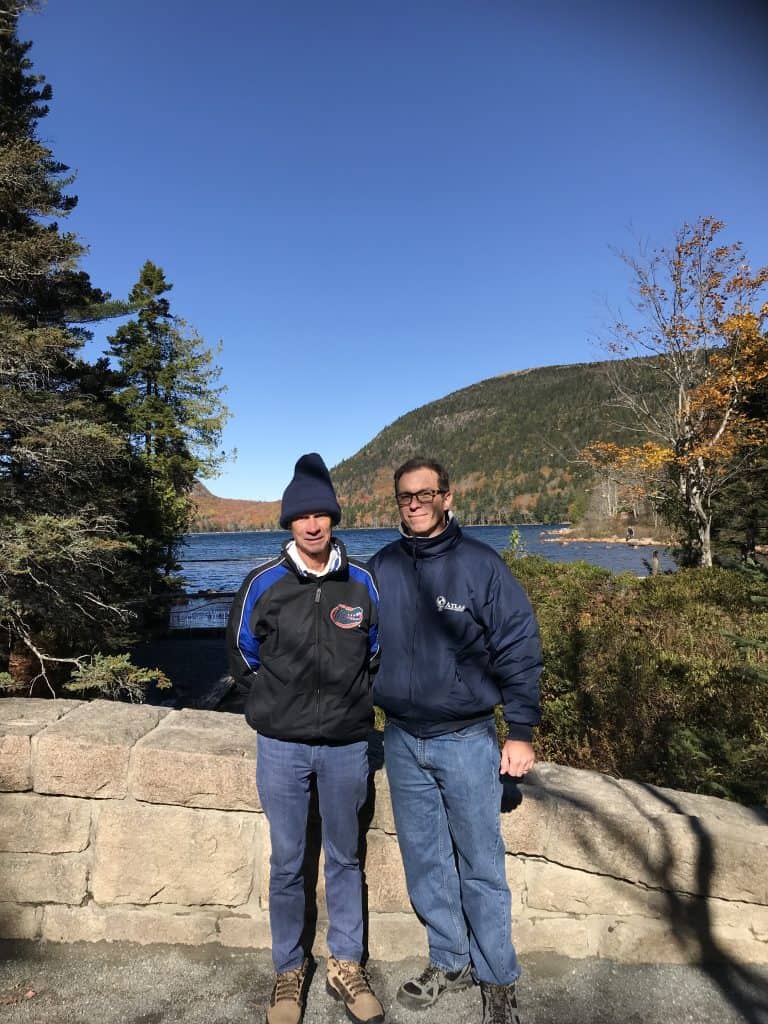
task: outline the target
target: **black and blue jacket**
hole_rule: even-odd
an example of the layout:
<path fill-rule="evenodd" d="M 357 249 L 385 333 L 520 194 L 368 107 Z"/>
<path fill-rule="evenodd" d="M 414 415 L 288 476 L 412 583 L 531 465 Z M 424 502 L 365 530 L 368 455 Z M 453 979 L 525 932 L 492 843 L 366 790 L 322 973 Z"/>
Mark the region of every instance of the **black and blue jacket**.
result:
<path fill-rule="evenodd" d="M 364 739 L 372 723 L 371 677 L 378 661 L 378 594 L 370 573 L 362 564 L 348 558 L 342 542 L 333 539 L 341 557 L 338 567 L 321 577 L 300 574 L 284 547 L 280 556 L 253 570 L 244 581 L 230 609 L 227 638 L 230 671 L 244 697 L 247 722 L 260 733 L 278 739 L 305 742 L 347 743 Z"/>
<path fill-rule="evenodd" d="M 379 615 L 382 656 L 373 696 L 391 720 L 413 734 L 426 737 L 454 731 L 492 713 L 495 705 L 502 704 L 511 739 L 531 740 L 532 727 L 540 721 L 539 678 L 542 668 L 540 640 L 535 614 L 523 590 L 499 555 L 490 547 L 463 534 L 452 516 L 443 532 L 432 538 L 403 537 L 378 552 L 370 562 L 381 596 Z"/>

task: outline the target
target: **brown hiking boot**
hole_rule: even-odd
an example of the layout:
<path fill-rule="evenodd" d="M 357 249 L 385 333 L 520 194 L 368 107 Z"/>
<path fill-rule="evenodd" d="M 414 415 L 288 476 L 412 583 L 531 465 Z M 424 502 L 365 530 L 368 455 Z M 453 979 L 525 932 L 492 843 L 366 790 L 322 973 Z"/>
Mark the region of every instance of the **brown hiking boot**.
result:
<path fill-rule="evenodd" d="M 374 994 L 364 968 L 358 962 L 349 960 L 339 960 L 329 956 L 327 963 L 327 975 L 326 990 L 333 998 L 344 1002 L 347 1016 L 356 1024 L 382 1024 L 384 1017 L 383 1007 Z"/>
<path fill-rule="evenodd" d="M 305 993 L 308 965 L 308 959 L 305 959 L 300 967 L 277 974 L 271 995 L 266 1017 L 267 1024 L 300 1024 L 304 1011 Z"/>

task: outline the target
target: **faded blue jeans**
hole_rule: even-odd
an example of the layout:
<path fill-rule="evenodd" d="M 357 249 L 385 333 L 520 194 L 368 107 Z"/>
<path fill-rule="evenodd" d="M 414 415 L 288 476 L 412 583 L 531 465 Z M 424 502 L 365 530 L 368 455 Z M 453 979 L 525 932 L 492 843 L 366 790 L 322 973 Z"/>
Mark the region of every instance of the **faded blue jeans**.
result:
<path fill-rule="evenodd" d="M 408 890 L 415 910 L 426 926 L 431 962 L 446 971 L 457 971 L 471 961 L 478 982 L 512 984 L 521 972 L 511 938 L 511 898 L 505 874 L 505 855 L 500 826 L 501 782 L 499 774 L 500 758 L 494 722 L 486 720 L 454 732 L 420 740 L 390 722 L 386 726 L 384 736 L 385 763 Z"/>
<path fill-rule="evenodd" d="M 269 823 L 271 844 L 269 905 L 273 964 L 277 974 L 300 966 L 306 953 L 300 943 L 305 920 L 304 863 L 311 777 L 316 776 L 325 860 L 325 885 L 329 922 L 327 942 L 331 954 L 338 959 L 360 960 L 363 953 L 362 879 L 358 856 L 359 828 L 358 814 L 366 799 L 369 768 L 366 741 L 342 745 L 306 744 L 283 741 L 259 735 L 257 739 L 257 786 L 261 803 Z"/>

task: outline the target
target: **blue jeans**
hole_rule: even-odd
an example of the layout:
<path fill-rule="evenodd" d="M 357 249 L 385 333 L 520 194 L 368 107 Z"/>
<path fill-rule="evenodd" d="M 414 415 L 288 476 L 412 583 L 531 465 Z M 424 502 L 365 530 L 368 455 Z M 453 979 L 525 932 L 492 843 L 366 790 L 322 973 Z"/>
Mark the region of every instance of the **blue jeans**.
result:
<path fill-rule="evenodd" d="M 415 911 L 426 925 L 431 962 L 446 971 L 457 971 L 471 961 L 477 981 L 510 985 L 519 977 L 520 969 L 511 936 L 511 898 L 505 875 L 505 853 L 500 827 L 501 780 L 499 775 L 500 755 L 493 721 L 484 721 L 455 732 L 424 739 L 417 738 L 389 722 L 384 733 L 385 764 L 390 787 L 396 828 L 409 892 Z"/>
<path fill-rule="evenodd" d="M 363 741 L 339 746 L 287 742 L 259 735 L 257 739 L 257 786 L 261 803 L 269 823 L 271 844 L 269 904 L 273 964 L 277 974 L 300 966 L 306 954 L 300 942 L 305 920 L 304 863 L 311 777 L 316 776 L 325 860 L 326 899 L 329 919 L 327 942 L 331 954 L 336 958 L 360 961 L 363 951 L 362 883 L 358 856 L 359 828 L 358 814 L 366 799 L 368 772 L 367 743 Z"/>

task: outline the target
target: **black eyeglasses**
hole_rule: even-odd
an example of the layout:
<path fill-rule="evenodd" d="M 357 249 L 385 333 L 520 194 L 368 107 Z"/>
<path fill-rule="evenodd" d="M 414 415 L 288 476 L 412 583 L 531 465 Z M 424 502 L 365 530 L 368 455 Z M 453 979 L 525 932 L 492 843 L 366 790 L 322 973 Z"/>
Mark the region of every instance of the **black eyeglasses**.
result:
<path fill-rule="evenodd" d="M 428 489 L 424 489 L 417 492 L 400 492 L 395 495 L 398 507 L 404 507 L 408 506 L 415 500 L 422 505 L 431 503 L 438 494 L 443 495 L 447 493 L 447 490 Z"/>

